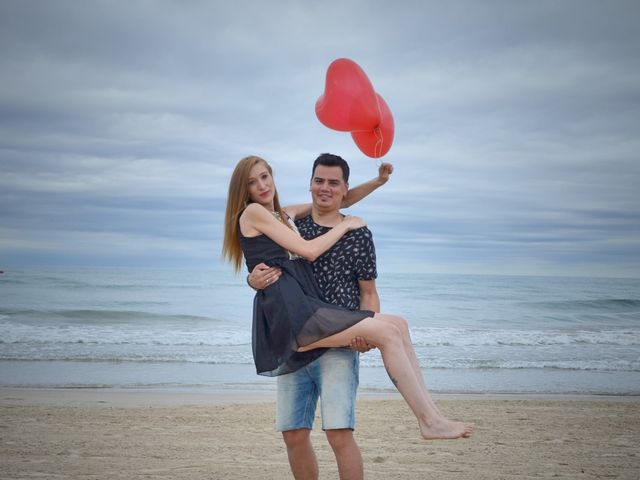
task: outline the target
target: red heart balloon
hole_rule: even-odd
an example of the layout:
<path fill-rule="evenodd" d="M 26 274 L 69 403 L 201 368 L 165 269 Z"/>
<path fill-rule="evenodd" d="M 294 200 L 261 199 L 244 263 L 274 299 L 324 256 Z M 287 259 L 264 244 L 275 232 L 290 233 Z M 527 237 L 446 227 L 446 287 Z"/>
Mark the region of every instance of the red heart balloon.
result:
<path fill-rule="evenodd" d="M 315 105 L 316 114 L 321 123 L 330 128 L 339 131 L 372 130 L 380 123 L 380 112 L 376 95 L 372 85 L 364 71 L 353 61 L 342 57 L 332 62 L 327 70 L 324 94 L 320 96 Z"/>
<path fill-rule="evenodd" d="M 360 150 L 366 155 L 373 158 L 378 158 L 384 156 L 390 150 L 394 137 L 394 121 L 390 109 L 384 100 L 380 95 L 376 94 L 381 114 L 381 119 L 379 124 L 371 130 L 367 131 L 352 131 L 351 134 L 354 141 Z"/>

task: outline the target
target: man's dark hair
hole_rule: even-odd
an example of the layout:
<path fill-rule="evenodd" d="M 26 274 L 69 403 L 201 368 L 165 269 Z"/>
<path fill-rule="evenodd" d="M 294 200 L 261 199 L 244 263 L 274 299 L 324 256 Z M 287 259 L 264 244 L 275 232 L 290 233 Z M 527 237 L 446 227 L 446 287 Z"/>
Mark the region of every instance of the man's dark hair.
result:
<path fill-rule="evenodd" d="M 323 153 L 315 160 L 313 165 L 312 172 L 312 179 L 314 175 L 316 167 L 320 165 L 331 167 L 335 167 L 336 166 L 341 168 L 344 182 L 347 183 L 349 178 L 350 170 L 348 163 L 340 156 L 327 153 Z"/>

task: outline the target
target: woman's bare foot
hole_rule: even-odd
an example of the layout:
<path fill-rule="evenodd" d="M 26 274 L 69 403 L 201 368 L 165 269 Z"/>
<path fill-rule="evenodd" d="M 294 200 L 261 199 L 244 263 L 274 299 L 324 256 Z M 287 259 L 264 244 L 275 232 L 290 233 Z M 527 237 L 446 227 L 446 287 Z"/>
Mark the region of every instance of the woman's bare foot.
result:
<path fill-rule="evenodd" d="M 442 417 L 426 423 L 420 426 L 422 437 L 426 440 L 447 439 L 469 438 L 474 428 L 474 423 L 455 422 Z"/>

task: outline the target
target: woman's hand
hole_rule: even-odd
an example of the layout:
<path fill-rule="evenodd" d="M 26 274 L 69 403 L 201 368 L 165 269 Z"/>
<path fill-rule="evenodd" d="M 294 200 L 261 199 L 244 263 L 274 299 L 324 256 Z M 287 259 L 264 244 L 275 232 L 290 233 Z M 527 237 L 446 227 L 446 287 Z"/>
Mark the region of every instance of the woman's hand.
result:
<path fill-rule="evenodd" d="M 360 217 L 347 215 L 343 218 L 342 223 L 346 228 L 348 232 L 349 231 L 364 227 L 368 224 Z"/>

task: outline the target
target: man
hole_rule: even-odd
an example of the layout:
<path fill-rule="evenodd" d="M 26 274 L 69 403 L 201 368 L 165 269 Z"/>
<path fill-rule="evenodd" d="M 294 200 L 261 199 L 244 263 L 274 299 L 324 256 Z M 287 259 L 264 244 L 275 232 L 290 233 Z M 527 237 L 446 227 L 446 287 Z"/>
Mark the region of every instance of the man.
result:
<path fill-rule="evenodd" d="M 318 479 L 318 465 L 310 437 L 317 401 L 320 395 L 322 409 L 322 427 L 334 452 L 341 480 L 363 478 L 363 466 L 361 454 L 353 435 L 355 424 L 355 401 L 358 382 L 358 351 L 365 352 L 372 348 L 362 339 L 353 339 L 351 348 L 332 348 L 315 361 L 300 370 L 277 378 L 277 429 L 282 432 L 292 472 L 296 479 Z M 326 301 L 351 309 L 364 309 L 379 312 L 380 304 L 375 282 L 377 276 L 375 250 L 371 233 L 367 227 L 347 233 L 330 249 L 313 263 L 314 273 Z M 349 165 L 340 156 L 322 153 L 314 162 L 310 187 L 312 198 L 312 214 L 294 222 L 304 239 L 311 239 L 326 232 L 343 220 L 340 208 L 349 188 Z M 253 288 L 261 289 L 278 278 L 281 273 L 279 269 L 260 264 L 252 272 L 247 281 Z M 382 164 L 375 187 L 385 184 L 394 168 L 389 164 Z"/>

